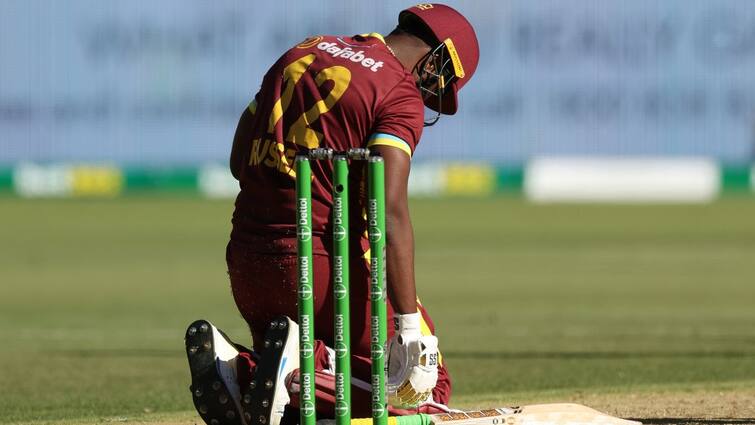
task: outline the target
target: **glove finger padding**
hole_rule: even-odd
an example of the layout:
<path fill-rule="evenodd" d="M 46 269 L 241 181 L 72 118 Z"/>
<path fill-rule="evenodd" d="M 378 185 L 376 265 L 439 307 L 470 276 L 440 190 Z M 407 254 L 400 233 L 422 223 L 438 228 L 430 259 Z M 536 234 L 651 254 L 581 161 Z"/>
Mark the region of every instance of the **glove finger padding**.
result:
<path fill-rule="evenodd" d="M 411 339 L 398 335 L 389 340 L 388 355 L 388 376 L 386 388 L 388 397 L 388 404 L 398 408 L 411 408 L 428 399 L 437 382 L 438 374 L 438 339 L 433 335 L 423 336 L 419 335 L 417 339 Z"/>

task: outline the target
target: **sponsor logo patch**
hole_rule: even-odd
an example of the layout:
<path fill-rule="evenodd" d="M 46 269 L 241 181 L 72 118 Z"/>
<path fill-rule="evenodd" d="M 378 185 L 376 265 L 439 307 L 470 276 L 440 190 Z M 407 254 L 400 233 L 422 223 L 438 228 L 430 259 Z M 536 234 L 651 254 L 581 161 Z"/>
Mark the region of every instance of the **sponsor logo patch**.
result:
<path fill-rule="evenodd" d="M 358 63 L 376 73 L 384 65 L 384 61 L 377 61 L 374 59 L 367 56 L 363 50 L 355 50 L 347 46 L 342 46 L 335 42 L 320 42 L 317 46 L 317 48 L 331 55 L 332 57 L 346 61 L 350 61 L 354 63 Z"/>

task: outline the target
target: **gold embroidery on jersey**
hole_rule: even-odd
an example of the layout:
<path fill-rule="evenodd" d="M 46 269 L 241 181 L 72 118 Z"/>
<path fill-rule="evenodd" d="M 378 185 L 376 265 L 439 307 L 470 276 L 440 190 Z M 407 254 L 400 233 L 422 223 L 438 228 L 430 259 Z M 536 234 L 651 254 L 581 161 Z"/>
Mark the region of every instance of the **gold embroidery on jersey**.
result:
<path fill-rule="evenodd" d="M 260 164 L 286 174 L 291 174 L 292 170 L 290 166 L 294 159 L 296 153 L 295 149 L 291 148 L 285 149 L 282 143 L 269 139 L 253 139 L 251 147 L 250 158 L 248 164 L 250 166 L 259 166 Z"/>

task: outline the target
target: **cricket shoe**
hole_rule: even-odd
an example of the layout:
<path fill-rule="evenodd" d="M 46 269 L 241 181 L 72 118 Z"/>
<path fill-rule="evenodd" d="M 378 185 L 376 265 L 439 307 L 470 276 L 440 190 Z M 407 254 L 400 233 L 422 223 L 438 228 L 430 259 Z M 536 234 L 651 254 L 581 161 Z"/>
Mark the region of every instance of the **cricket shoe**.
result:
<path fill-rule="evenodd" d="M 299 367 L 298 338 L 298 325 L 286 316 L 279 316 L 270 323 L 265 335 L 264 346 L 260 360 L 256 366 L 252 380 L 247 388 L 243 389 L 242 402 L 243 414 L 249 425 L 280 425 L 283 417 L 285 408 L 291 401 L 286 383 L 286 378 L 291 372 Z"/>
<path fill-rule="evenodd" d="M 185 338 L 186 349 L 192 380 L 191 389 L 194 406 L 201 417 L 208 425 L 247 425 L 241 407 L 241 398 L 239 386 L 237 381 L 236 362 L 239 352 L 236 347 L 224 333 L 207 321 L 203 320 L 197 320 L 188 327 Z"/>

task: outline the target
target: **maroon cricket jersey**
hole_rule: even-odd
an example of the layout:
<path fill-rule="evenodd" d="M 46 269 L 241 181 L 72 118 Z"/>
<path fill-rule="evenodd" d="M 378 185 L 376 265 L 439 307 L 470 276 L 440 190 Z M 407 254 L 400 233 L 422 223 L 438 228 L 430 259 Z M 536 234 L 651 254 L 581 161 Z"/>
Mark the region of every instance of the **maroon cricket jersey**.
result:
<path fill-rule="evenodd" d="M 252 132 L 239 179 L 241 191 L 236 200 L 231 240 L 259 246 L 259 252 L 295 252 L 295 183 L 294 158 L 297 153 L 319 147 L 329 148 L 339 151 L 376 144 L 394 145 L 411 154 L 418 143 L 423 126 L 423 103 L 413 77 L 392 54 L 379 34 L 372 34 L 349 37 L 318 36 L 307 39 L 286 52 L 268 71 L 254 100 L 249 107 Z M 312 200 L 314 252 L 323 254 L 329 239 L 332 201 L 332 164 L 328 161 L 312 161 Z M 359 192 L 364 190 L 362 179 L 364 166 L 351 166 L 350 179 L 351 200 L 350 204 L 351 234 L 361 235 L 365 229 Z M 376 141 L 374 134 L 385 142 Z"/>

